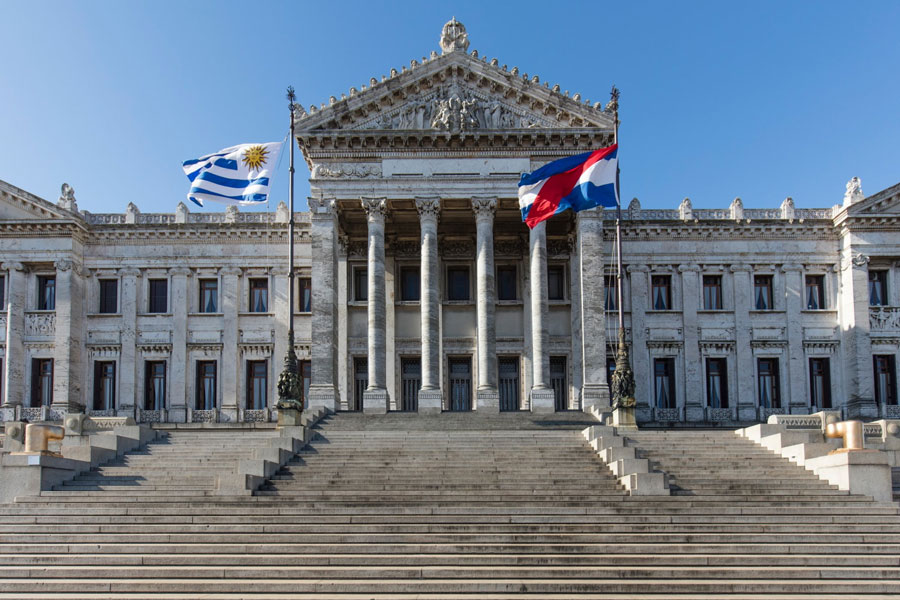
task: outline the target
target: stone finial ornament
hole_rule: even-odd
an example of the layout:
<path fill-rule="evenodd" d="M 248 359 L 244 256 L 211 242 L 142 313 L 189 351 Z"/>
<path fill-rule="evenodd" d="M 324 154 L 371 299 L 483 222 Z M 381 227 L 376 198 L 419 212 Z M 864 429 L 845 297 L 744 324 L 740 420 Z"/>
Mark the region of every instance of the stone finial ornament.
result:
<path fill-rule="evenodd" d="M 126 224 L 132 224 L 136 223 L 137 219 L 137 215 L 139 215 L 140 211 L 136 205 L 132 202 L 129 202 L 126 208 L 125 216 L 125 220 Z"/>
<path fill-rule="evenodd" d="M 843 206 L 847 206 L 865 199 L 861 188 L 861 180 L 857 177 L 853 177 L 846 185 L 846 189 L 843 201 Z"/>
<path fill-rule="evenodd" d="M 187 223 L 188 219 L 189 210 L 184 202 L 179 202 L 176 208 L 175 217 L 175 222 L 181 224 Z"/>
<path fill-rule="evenodd" d="M 743 218 L 744 209 L 742 201 L 738 196 L 732 202 L 729 209 L 731 219 L 739 221 L 744 219 Z"/>
<path fill-rule="evenodd" d="M 684 198 L 679 206 L 679 218 L 684 221 L 691 220 L 693 219 L 692 210 L 692 204 L 689 198 Z"/>
<path fill-rule="evenodd" d="M 230 205 L 226 207 L 225 216 L 225 223 L 236 223 L 238 218 L 238 213 L 239 211 L 237 205 Z"/>
<path fill-rule="evenodd" d="M 789 220 L 793 220 L 795 217 L 795 205 L 793 200 L 791 197 L 787 197 L 782 203 L 780 208 L 781 210 L 781 215 L 782 219 Z"/>
<path fill-rule="evenodd" d="M 78 212 L 78 209 L 75 197 L 74 189 L 67 183 L 63 183 L 61 187 L 61 194 L 58 201 L 58 206 L 64 209 L 74 212 Z"/>
<path fill-rule="evenodd" d="M 441 49 L 444 54 L 456 51 L 467 51 L 469 44 L 468 36 L 464 25 L 456 20 L 455 16 L 443 26 L 440 39 L 440 45 Z"/>

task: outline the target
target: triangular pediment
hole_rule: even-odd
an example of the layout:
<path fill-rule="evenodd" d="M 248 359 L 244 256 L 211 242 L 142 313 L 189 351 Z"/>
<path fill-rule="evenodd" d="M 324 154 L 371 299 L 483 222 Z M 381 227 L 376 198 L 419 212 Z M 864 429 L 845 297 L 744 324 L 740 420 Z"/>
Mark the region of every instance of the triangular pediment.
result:
<path fill-rule="evenodd" d="M 571 97 L 554 87 L 542 85 L 537 78 L 500 65 L 461 51 L 453 51 L 439 56 L 435 54 L 421 63 L 413 61 L 410 67 L 399 72 L 395 69 L 382 81 L 371 79 L 370 84 L 358 91 L 354 88 L 340 98 L 332 97 L 328 105 L 308 112 L 300 107 L 295 113 L 295 124 L 298 135 L 331 131 L 375 130 L 390 131 L 501 131 L 539 129 L 613 129 L 613 116 L 598 104 L 590 105 L 577 94 Z"/>
<path fill-rule="evenodd" d="M 70 220 L 74 218 L 79 218 L 77 214 L 62 208 L 6 182 L 0 180 L 0 220 L 26 220 L 59 219 Z"/>
<path fill-rule="evenodd" d="M 848 211 L 848 215 L 854 217 L 884 215 L 900 215 L 900 183 L 890 187 L 851 205 Z"/>

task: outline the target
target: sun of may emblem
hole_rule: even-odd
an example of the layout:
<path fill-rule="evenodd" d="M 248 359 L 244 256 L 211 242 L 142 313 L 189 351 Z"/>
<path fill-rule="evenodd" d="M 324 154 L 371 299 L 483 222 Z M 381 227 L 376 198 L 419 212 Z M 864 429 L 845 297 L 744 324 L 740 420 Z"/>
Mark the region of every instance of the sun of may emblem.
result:
<path fill-rule="evenodd" d="M 256 145 L 250 147 L 245 150 L 242 160 L 245 166 L 252 170 L 259 170 L 266 163 L 268 151 L 263 145 Z"/>

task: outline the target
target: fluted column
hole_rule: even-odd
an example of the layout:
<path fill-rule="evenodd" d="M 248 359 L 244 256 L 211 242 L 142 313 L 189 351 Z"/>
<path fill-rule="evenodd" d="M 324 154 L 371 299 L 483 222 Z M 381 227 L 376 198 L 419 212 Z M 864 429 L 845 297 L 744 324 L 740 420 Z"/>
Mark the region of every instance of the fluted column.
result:
<path fill-rule="evenodd" d="M 387 210 L 387 203 L 385 198 L 362 198 L 362 205 L 367 214 L 368 236 L 368 271 L 367 275 L 368 297 L 368 385 L 363 397 L 363 411 L 367 413 L 383 413 L 387 411 L 389 399 L 386 387 L 386 324 L 385 269 L 385 218 Z"/>
<path fill-rule="evenodd" d="M 418 396 L 418 412 L 423 413 L 439 413 L 442 409 L 442 393 L 440 385 L 440 350 L 439 311 L 440 307 L 439 290 L 440 279 L 438 261 L 437 228 L 440 211 L 440 199 L 436 197 L 415 199 L 420 219 L 421 260 L 420 269 L 420 289 L 421 351 L 422 384 Z"/>
<path fill-rule="evenodd" d="M 8 296 L 8 306 L 2 308 L 6 313 L 6 342 L 3 369 L 3 398 L 2 405 L 4 409 L 2 415 L 4 420 L 15 420 L 15 406 L 25 405 L 25 355 L 24 350 L 25 316 L 25 280 L 23 263 L 9 261 L 1 266 L 7 275 Z"/>
<path fill-rule="evenodd" d="M 495 314 L 496 310 L 495 295 L 493 221 L 497 203 L 496 197 L 477 197 L 472 199 L 472 206 L 476 219 L 476 251 L 477 255 L 476 270 L 476 292 L 478 385 L 476 392 L 476 409 L 488 412 L 499 412 L 499 394 L 497 384 L 498 373 L 497 368 Z"/>
<path fill-rule="evenodd" d="M 546 222 L 542 222 L 531 229 L 529 238 L 530 260 L 532 360 L 533 383 L 531 393 L 531 412 L 554 412 L 555 408 L 553 391 L 548 385 L 549 357 L 547 353 L 549 349 L 549 336 L 546 326 L 548 311 L 548 290 L 546 256 Z"/>

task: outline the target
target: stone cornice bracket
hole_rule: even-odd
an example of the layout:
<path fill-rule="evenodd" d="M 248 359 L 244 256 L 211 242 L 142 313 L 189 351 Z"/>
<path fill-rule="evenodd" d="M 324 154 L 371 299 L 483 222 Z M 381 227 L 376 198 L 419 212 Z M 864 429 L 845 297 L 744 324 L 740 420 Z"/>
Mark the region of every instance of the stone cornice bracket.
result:
<path fill-rule="evenodd" d="M 857 253 L 850 256 L 845 256 L 841 261 L 840 270 L 844 271 L 850 268 L 867 268 L 870 261 L 870 257 L 861 253 Z"/>
<path fill-rule="evenodd" d="M 125 267 L 118 270 L 118 275 L 121 277 L 139 277 L 141 273 L 140 269 L 132 267 Z"/>
<path fill-rule="evenodd" d="M 415 204 L 421 221 L 431 218 L 439 221 L 441 209 L 440 197 L 420 197 L 415 199 Z"/>
<path fill-rule="evenodd" d="M 388 216 L 387 198 L 362 197 L 361 200 L 361 204 L 367 215 L 367 220 L 371 221 L 375 220 L 382 221 Z"/>
<path fill-rule="evenodd" d="M 493 218 L 497 205 L 497 199 L 494 197 L 473 197 L 471 200 L 472 209 L 475 214 L 477 220 L 485 218 Z"/>
<path fill-rule="evenodd" d="M 319 214 L 333 216 L 337 214 L 337 204 L 334 198 L 310 197 L 308 200 L 308 204 L 311 212 L 315 215 Z"/>
<path fill-rule="evenodd" d="M 628 273 L 646 273 L 650 271 L 649 267 L 647 265 L 639 264 L 634 265 L 630 265 L 626 266 L 624 270 Z"/>
<path fill-rule="evenodd" d="M 803 270 L 803 266 L 798 263 L 786 263 L 781 266 L 781 270 L 784 272 L 800 272 Z"/>
<path fill-rule="evenodd" d="M 232 266 L 223 267 L 219 272 L 223 276 L 240 276 L 242 273 L 242 269 L 239 267 Z"/>
<path fill-rule="evenodd" d="M 678 266 L 678 272 L 682 273 L 687 272 L 700 272 L 700 267 L 695 264 L 682 264 Z"/>
<path fill-rule="evenodd" d="M 173 267 L 168 270 L 169 276 L 179 276 L 181 275 L 186 276 L 190 276 L 192 273 L 191 268 L 180 266 L 176 267 Z"/>
<path fill-rule="evenodd" d="M 8 272 L 11 271 L 25 271 L 25 265 L 20 262 L 12 261 L 10 262 L 5 262 L 0 265 L 0 269 Z"/>
<path fill-rule="evenodd" d="M 752 272 L 752 267 L 745 263 L 737 263 L 730 266 L 729 269 L 732 272 Z"/>

